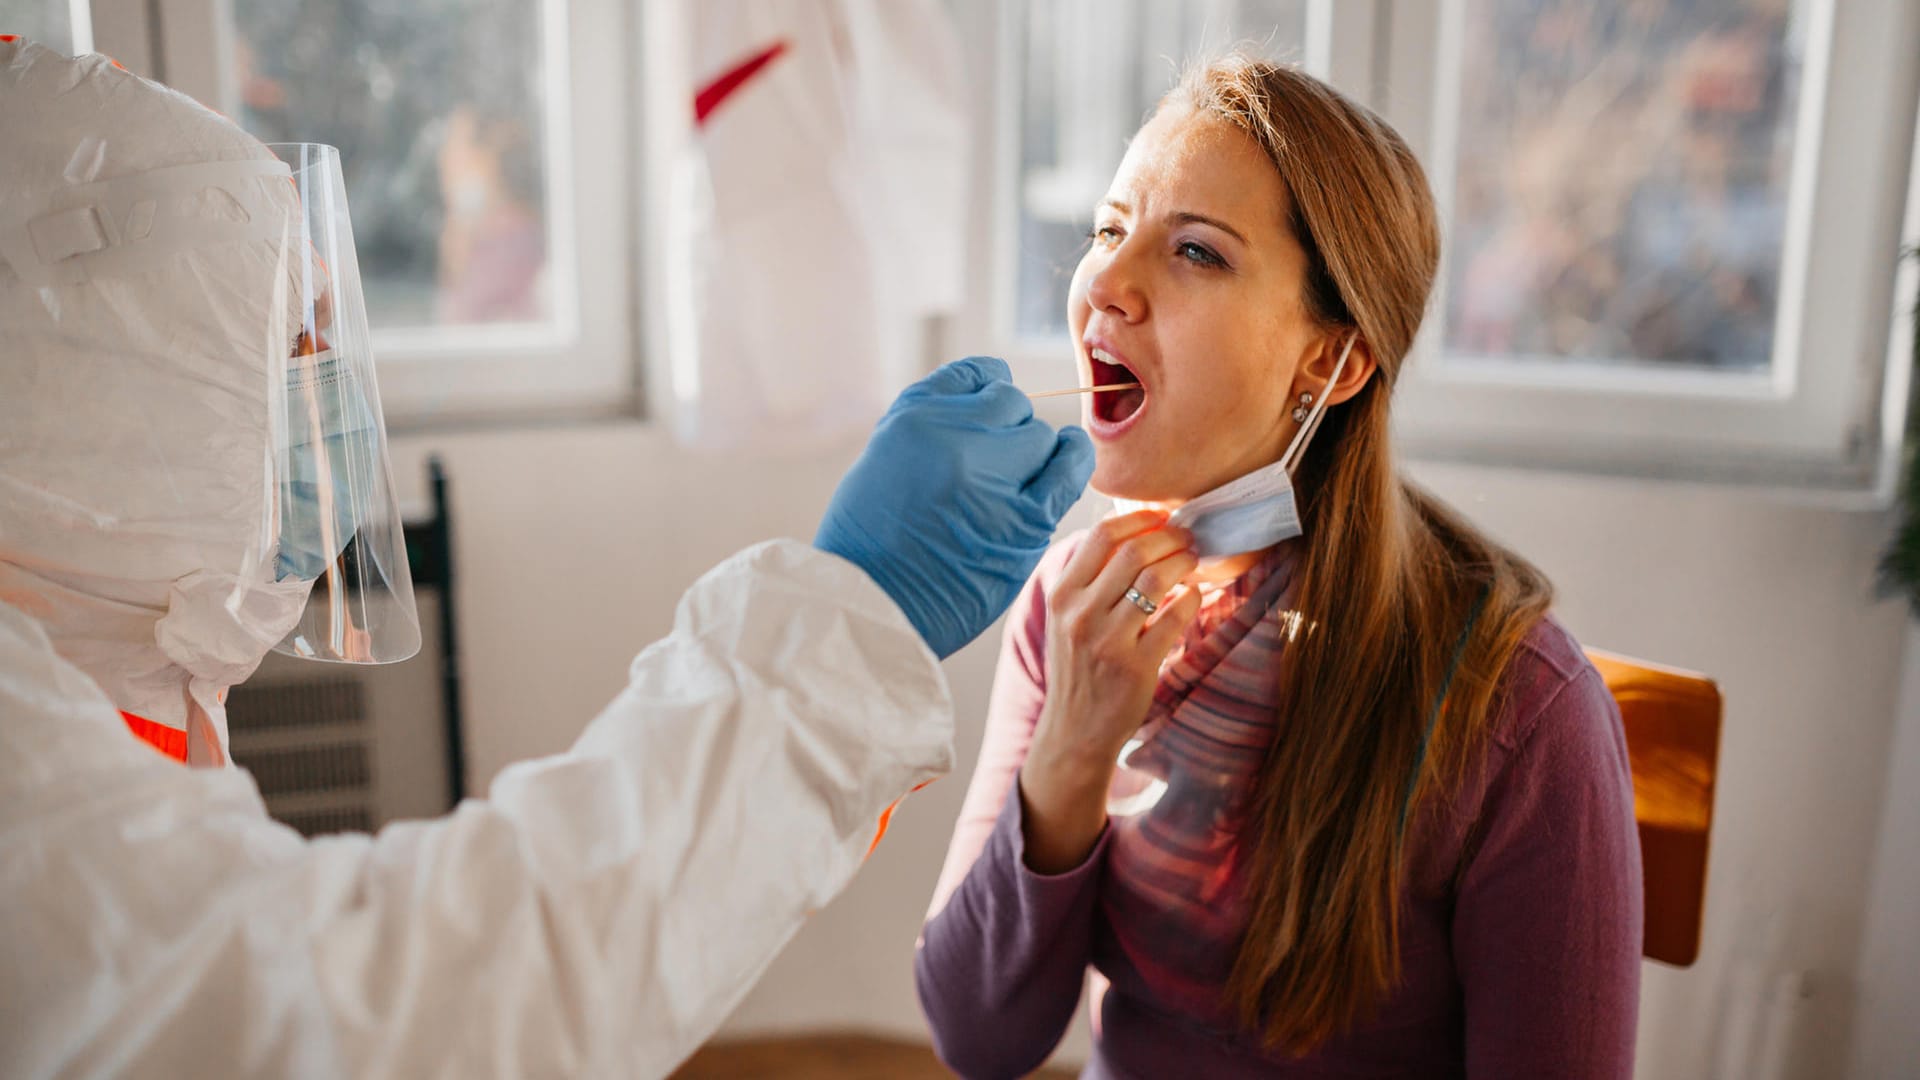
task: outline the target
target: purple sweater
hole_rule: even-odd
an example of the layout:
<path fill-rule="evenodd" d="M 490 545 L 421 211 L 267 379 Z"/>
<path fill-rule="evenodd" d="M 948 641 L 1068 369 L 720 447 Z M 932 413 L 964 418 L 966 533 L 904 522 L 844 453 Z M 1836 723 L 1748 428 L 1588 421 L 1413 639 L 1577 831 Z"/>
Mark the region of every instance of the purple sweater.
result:
<path fill-rule="evenodd" d="M 1402 983 L 1375 1015 L 1301 1059 L 1267 1053 L 1235 1025 L 1221 991 L 1246 922 L 1247 881 L 1235 840 L 1235 811 L 1280 721 L 1275 696 L 1292 554 L 1288 546 L 1212 600 L 1167 667 L 1143 732 L 1171 784 L 1152 810 L 1113 820 L 1084 864 L 1059 876 L 1036 875 L 1023 864 L 1022 804 L 1016 780 L 1045 698 L 1045 594 L 1079 540 L 1051 551 L 1011 612 L 982 749 L 916 960 L 918 991 L 942 1061 L 969 1079 L 1024 1076 L 1049 1057 L 1073 1017 L 1088 968 L 1094 969 L 1095 1054 L 1084 1077 L 1630 1077 L 1632 1069 L 1642 928 L 1642 882 L 1627 754 L 1616 706 L 1572 636 L 1550 619 L 1531 632 L 1504 676 L 1507 707 L 1496 720 L 1481 763 L 1457 790 L 1427 801 L 1410 824 L 1410 871 L 1401 909 Z M 1214 777 L 1211 784 L 1180 783 L 1188 774 Z"/>

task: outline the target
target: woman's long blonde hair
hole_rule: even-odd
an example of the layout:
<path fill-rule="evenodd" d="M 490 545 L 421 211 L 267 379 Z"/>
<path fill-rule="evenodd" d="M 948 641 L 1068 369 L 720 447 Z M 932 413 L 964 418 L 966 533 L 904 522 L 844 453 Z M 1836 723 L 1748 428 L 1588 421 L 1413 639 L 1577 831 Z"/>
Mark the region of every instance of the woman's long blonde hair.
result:
<path fill-rule="evenodd" d="M 1356 331 L 1379 365 L 1360 393 L 1329 413 L 1296 475 L 1305 531 L 1296 604 L 1301 629 L 1284 663 L 1281 726 L 1250 800 L 1243 841 L 1252 859 L 1251 916 L 1226 990 L 1244 1023 L 1272 1046 L 1302 1054 L 1362 1020 L 1394 991 L 1400 978 L 1398 915 L 1407 866 L 1406 833 L 1424 795 L 1455 782 L 1495 713 L 1497 678 L 1551 602 L 1551 585 L 1540 572 L 1397 472 L 1388 435 L 1392 391 L 1423 317 L 1440 257 L 1436 210 L 1423 171 L 1403 139 L 1381 119 L 1312 76 L 1283 65 L 1234 57 L 1190 71 L 1162 105 L 1186 105 L 1239 126 L 1262 146 L 1287 187 L 1292 232 L 1307 254 L 1306 311 L 1329 332 Z"/>

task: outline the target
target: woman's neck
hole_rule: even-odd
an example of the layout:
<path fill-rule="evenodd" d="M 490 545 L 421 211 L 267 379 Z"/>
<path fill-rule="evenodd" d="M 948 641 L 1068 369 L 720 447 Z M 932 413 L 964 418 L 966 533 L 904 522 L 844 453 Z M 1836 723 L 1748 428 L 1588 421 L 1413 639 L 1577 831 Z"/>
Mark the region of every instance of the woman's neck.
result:
<path fill-rule="evenodd" d="M 1273 549 L 1267 548 L 1256 551 L 1203 560 L 1197 570 L 1188 577 L 1189 581 L 1206 586 L 1218 586 L 1227 584 L 1239 578 L 1261 563 Z"/>

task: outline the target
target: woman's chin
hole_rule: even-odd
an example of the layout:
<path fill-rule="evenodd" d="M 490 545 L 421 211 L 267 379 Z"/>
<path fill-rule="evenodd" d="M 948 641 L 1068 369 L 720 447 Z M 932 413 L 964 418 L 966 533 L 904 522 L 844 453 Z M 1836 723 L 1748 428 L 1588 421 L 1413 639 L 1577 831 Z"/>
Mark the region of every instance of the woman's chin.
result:
<path fill-rule="evenodd" d="M 1101 455 L 1089 485 L 1094 492 L 1112 499 L 1142 502 L 1157 502 L 1165 497 L 1163 491 L 1139 470 L 1129 468 L 1126 463 L 1114 460 L 1110 455 Z"/>

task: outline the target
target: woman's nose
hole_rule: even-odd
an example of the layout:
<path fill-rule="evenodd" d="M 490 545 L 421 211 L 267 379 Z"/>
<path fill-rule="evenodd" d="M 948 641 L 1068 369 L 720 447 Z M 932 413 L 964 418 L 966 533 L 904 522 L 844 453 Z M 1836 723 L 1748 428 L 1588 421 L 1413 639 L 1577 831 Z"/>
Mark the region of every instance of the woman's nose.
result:
<path fill-rule="evenodd" d="M 1130 239 L 1120 243 L 1094 270 L 1087 280 L 1087 296 L 1090 307 L 1130 322 L 1145 316 L 1147 309 L 1146 294 L 1137 263 L 1138 256 L 1134 242 Z"/>

